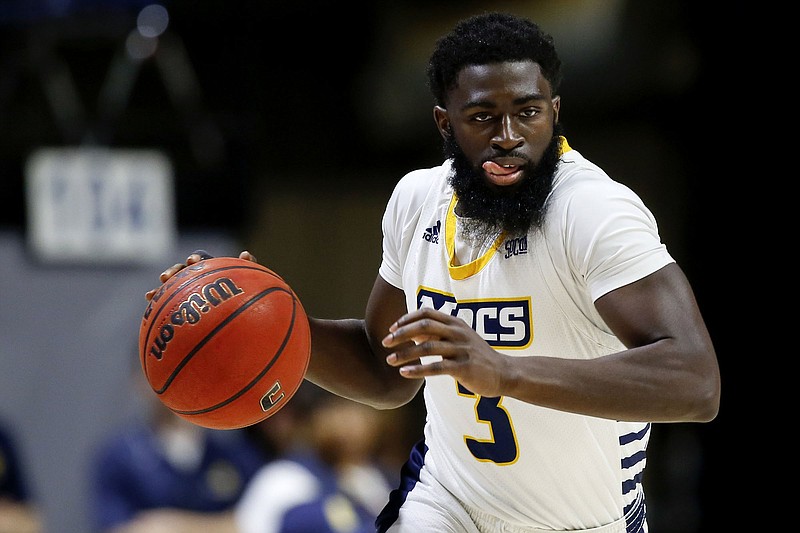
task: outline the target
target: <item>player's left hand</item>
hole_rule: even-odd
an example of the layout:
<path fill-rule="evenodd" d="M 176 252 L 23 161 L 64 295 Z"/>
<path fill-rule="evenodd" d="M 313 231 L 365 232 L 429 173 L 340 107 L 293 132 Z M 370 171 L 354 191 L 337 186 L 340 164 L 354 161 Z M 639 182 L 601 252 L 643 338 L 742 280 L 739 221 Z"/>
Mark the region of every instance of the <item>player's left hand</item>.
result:
<path fill-rule="evenodd" d="M 214 258 L 214 257 L 204 250 L 200 249 L 192 252 L 187 258 L 185 263 L 176 263 L 165 270 L 160 274 L 159 279 L 162 284 L 183 269 L 202 260 Z M 237 258 L 257 262 L 256 257 L 248 251 L 242 251 Z M 146 292 L 145 297 L 146 301 L 150 301 L 159 289 L 159 286 Z"/>
<path fill-rule="evenodd" d="M 389 328 L 390 332 L 382 341 L 384 347 L 398 349 L 386 358 L 388 364 L 398 368 L 401 375 L 408 378 L 419 378 L 445 374 L 453 376 L 458 382 L 475 394 L 490 397 L 503 396 L 503 385 L 510 368 L 509 357 L 496 351 L 462 319 L 430 308 L 424 308 L 405 314 Z M 419 357 L 441 355 L 441 361 L 422 364 Z M 413 340 L 413 345 L 400 346 Z"/>

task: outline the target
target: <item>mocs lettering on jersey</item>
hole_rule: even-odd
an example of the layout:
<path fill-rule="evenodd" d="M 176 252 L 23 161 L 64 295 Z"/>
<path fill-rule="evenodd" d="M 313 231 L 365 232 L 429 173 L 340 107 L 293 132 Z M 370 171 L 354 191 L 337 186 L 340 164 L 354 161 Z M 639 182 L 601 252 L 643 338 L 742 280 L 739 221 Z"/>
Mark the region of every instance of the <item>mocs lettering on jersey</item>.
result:
<path fill-rule="evenodd" d="M 515 349 L 525 348 L 531 344 L 533 332 L 530 298 L 473 300 L 462 302 L 458 302 L 453 295 L 436 291 L 425 287 L 420 287 L 417 294 L 417 308 L 432 308 L 460 318 L 472 327 L 487 343 L 496 348 Z"/>
<path fill-rule="evenodd" d="M 158 360 L 162 359 L 168 344 L 174 337 L 176 333 L 176 329 L 186 324 L 190 325 L 198 323 L 204 315 L 225 301 L 244 293 L 243 289 L 239 288 L 230 278 L 222 277 L 204 285 L 199 292 L 192 293 L 187 299 L 182 302 L 170 316 L 170 321 L 161 327 L 150 348 L 150 354 Z"/>

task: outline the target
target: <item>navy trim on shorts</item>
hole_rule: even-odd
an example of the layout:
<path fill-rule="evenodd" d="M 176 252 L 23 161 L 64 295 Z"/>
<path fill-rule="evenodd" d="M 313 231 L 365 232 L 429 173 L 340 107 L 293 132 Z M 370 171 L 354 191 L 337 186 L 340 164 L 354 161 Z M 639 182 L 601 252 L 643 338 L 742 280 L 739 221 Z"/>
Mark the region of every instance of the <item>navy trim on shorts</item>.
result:
<path fill-rule="evenodd" d="M 630 508 L 625 509 L 626 531 L 628 533 L 643 533 L 647 514 L 645 499 L 642 497 L 635 501 Z"/>
<path fill-rule="evenodd" d="M 420 478 L 420 474 L 428 448 L 423 439 L 417 442 L 412 449 L 408 459 L 401 469 L 401 477 L 398 488 L 391 491 L 388 502 L 375 520 L 376 533 L 386 533 L 391 526 L 397 521 L 400 509 Z M 646 519 L 646 505 L 643 498 L 639 498 L 625 509 L 626 519 L 626 532 L 631 533 L 641 533 Z"/>
<path fill-rule="evenodd" d="M 410 453 L 409 458 L 403 466 L 401 470 L 401 477 L 398 488 L 391 491 L 388 502 L 376 519 L 375 523 L 376 529 L 376 533 L 385 533 L 396 521 L 399 515 L 399 511 L 406 499 L 408 494 L 414 487 L 420 478 L 420 474 L 428 448 L 423 439 L 415 444 Z"/>

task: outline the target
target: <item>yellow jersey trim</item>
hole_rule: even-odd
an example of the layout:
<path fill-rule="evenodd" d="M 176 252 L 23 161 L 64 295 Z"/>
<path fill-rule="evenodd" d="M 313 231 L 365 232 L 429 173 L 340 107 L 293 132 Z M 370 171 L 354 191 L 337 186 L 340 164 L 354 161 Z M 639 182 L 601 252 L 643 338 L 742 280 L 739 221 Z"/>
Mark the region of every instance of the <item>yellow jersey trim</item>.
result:
<path fill-rule="evenodd" d="M 455 280 L 463 280 L 481 271 L 489 262 L 506 237 L 506 231 L 502 232 L 496 239 L 490 248 L 480 257 L 468 263 L 461 265 L 456 265 L 455 248 L 455 244 L 457 221 L 456 222 L 455 208 L 458 200 L 457 195 L 453 193 L 447 212 L 445 224 L 445 239 L 448 258 L 448 267 L 451 278 Z M 560 136 L 560 143 L 559 156 L 572 150 L 565 137 Z"/>

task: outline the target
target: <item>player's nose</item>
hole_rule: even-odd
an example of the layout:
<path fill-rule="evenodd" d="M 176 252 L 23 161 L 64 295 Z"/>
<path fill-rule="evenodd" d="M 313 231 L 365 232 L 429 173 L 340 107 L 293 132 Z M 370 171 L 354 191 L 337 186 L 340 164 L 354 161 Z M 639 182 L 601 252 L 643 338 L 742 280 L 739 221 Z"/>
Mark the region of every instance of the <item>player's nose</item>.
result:
<path fill-rule="evenodd" d="M 514 120 L 510 115 L 505 115 L 498 125 L 498 128 L 491 140 L 492 147 L 499 150 L 508 151 L 518 148 L 525 142 L 524 138 L 518 130 Z"/>

